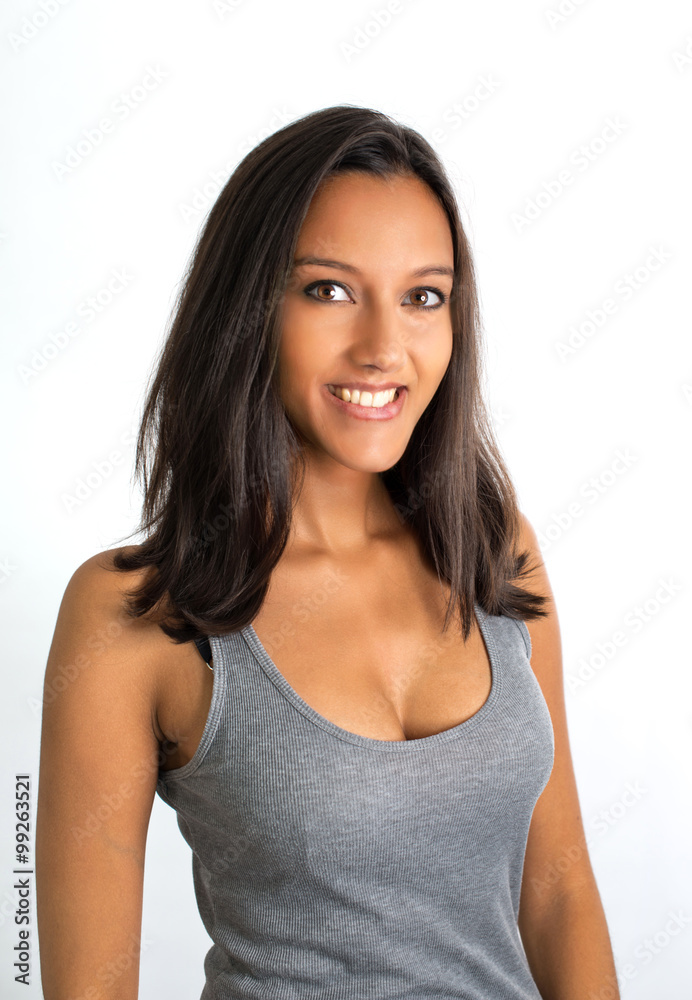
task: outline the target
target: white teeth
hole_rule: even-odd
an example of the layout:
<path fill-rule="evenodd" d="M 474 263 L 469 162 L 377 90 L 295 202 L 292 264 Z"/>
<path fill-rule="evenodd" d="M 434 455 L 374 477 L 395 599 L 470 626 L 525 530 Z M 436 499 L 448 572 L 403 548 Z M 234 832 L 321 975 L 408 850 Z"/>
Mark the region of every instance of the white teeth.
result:
<path fill-rule="evenodd" d="M 369 407 L 380 408 L 393 401 L 397 393 L 397 389 L 393 388 L 386 390 L 382 390 L 373 394 L 369 391 L 349 390 L 345 388 L 336 387 L 330 384 L 328 388 L 330 392 L 345 401 L 354 404 Z"/>

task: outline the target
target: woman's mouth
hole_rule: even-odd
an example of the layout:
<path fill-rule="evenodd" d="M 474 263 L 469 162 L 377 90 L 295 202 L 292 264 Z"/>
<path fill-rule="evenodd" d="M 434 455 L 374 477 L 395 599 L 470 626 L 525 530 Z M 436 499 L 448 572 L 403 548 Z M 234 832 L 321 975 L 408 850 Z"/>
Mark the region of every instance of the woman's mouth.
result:
<path fill-rule="evenodd" d="M 393 418 L 401 412 L 407 393 L 406 387 L 402 386 L 378 391 L 374 393 L 356 390 L 350 390 L 329 383 L 324 388 L 325 393 L 341 412 L 356 419 L 365 420 L 385 420 Z"/>

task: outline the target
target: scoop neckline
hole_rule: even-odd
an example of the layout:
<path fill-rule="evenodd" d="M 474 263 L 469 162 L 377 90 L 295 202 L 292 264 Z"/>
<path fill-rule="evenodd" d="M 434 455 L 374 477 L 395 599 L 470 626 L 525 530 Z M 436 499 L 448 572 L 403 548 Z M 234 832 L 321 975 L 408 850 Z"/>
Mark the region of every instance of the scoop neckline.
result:
<path fill-rule="evenodd" d="M 252 624 L 243 627 L 240 631 L 254 657 L 269 678 L 286 700 L 314 725 L 341 740 L 369 749 L 388 752 L 414 752 L 439 745 L 461 737 L 470 732 L 483 722 L 493 710 L 499 698 L 502 685 L 502 674 L 501 661 L 492 632 L 487 624 L 488 615 L 477 604 L 473 604 L 476 617 L 485 644 L 491 671 L 491 688 L 485 702 L 472 716 L 451 728 L 428 736 L 410 740 L 382 740 L 354 733 L 333 723 L 314 709 L 297 693 L 274 663 L 259 638 Z"/>

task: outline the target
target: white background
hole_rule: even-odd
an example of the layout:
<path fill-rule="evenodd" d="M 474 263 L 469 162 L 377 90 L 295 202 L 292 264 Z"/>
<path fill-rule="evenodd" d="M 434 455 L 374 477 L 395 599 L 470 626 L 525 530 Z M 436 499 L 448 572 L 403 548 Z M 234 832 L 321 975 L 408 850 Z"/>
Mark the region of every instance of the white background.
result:
<path fill-rule="evenodd" d="M 391 3 L 388 25 L 373 18 L 387 3 L 235 0 L 225 3 L 118 0 L 98 3 L 12 0 L 1 16 L 3 167 L 0 253 L 4 275 L 1 393 L 4 411 L 0 604 L 3 616 L 0 872 L 0 992 L 6 997 L 41 997 L 36 934 L 31 987 L 14 984 L 13 793 L 15 773 L 29 771 L 37 791 L 42 678 L 60 600 L 71 573 L 86 557 L 117 544 L 136 524 L 140 496 L 131 484 L 134 435 L 148 377 L 195 235 L 221 184 L 246 151 L 271 131 L 310 111 L 341 102 L 373 107 L 419 130 L 440 152 L 454 180 L 476 259 L 485 327 L 487 397 L 522 508 L 540 535 L 561 621 L 571 743 L 592 860 L 607 915 L 624 998 L 689 998 L 692 904 L 690 877 L 690 427 L 692 423 L 692 357 L 689 303 L 692 50 L 691 8 L 680 0 L 480 3 L 407 0 Z M 156 798 L 148 841 L 140 996 L 187 1000 L 201 993 L 207 939 L 193 897 L 189 854 L 170 808 Z M 107 287 L 114 268 L 129 277 L 91 322 L 84 322 L 82 302 Z M 106 116 L 115 126 L 67 171 L 68 152 Z M 118 95 L 134 94 L 153 69 L 159 83 L 123 118 Z M 674 937 L 665 929 L 674 913 L 683 923 Z M 517 222 L 540 194 L 532 222 Z M 63 334 L 69 322 L 83 324 L 71 339 Z M 609 297 L 612 314 L 597 314 Z M 558 187 L 565 169 L 572 183 Z"/>

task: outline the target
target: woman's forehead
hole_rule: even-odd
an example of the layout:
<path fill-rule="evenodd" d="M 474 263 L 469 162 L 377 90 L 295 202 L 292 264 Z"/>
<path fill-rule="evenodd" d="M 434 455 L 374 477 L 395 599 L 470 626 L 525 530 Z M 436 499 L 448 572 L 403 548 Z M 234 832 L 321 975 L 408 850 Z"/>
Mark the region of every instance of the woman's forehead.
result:
<path fill-rule="evenodd" d="M 436 196 L 426 184 L 415 176 L 388 178 L 351 173 L 329 177 L 313 198 L 298 236 L 295 258 L 296 262 L 309 258 L 338 260 L 358 267 L 358 261 L 350 259 L 355 256 L 368 259 L 375 265 L 383 252 L 391 255 L 395 250 L 403 263 L 410 258 L 410 267 L 419 267 L 433 260 L 441 265 L 453 265 L 453 246 L 451 232 L 446 213 Z"/>

